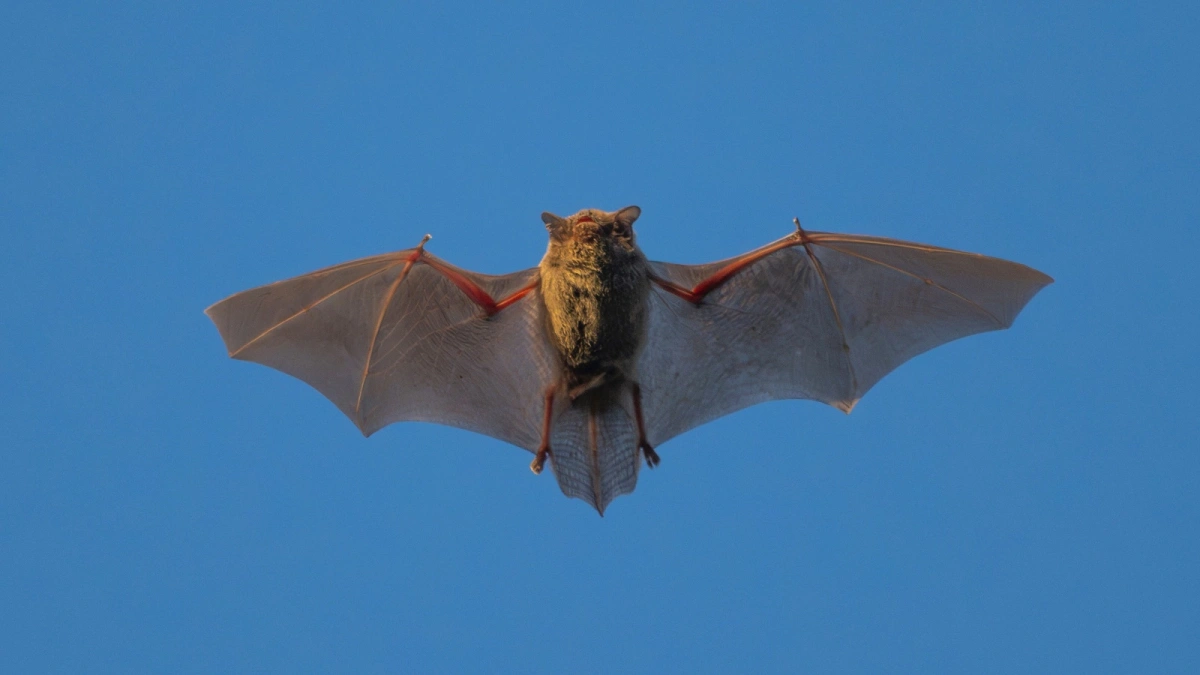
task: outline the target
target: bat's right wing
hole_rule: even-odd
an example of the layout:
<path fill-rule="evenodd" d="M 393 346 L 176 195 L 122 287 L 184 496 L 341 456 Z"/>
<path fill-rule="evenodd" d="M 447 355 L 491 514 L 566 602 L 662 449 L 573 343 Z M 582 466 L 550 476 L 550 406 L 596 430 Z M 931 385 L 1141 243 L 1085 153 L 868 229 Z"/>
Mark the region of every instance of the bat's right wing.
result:
<path fill-rule="evenodd" d="M 798 231 L 793 235 L 739 257 L 705 265 L 652 264 L 658 279 L 652 294 L 649 345 L 638 363 L 648 439 L 653 446 L 707 421 L 762 401 L 791 398 L 814 399 L 848 411 L 876 382 L 905 361 L 936 346 L 972 334 L 1009 327 L 1022 308 L 1052 278 L 1023 265 L 980 255 L 883 238 Z"/>
<path fill-rule="evenodd" d="M 404 420 L 436 422 L 483 433 L 533 451 L 540 442 L 545 388 L 558 378 L 556 358 L 542 327 L 542 303 L 537 296 L 538 271 L 533 269 L 502 276 L 483 275 L 457 268 L 417 248 L 351 262 L 233 295 L 205 311 L 218 328 L 232 357 L 261 363 L 301 379 L 323 393 L 367 435 L 393 422 Z"/>

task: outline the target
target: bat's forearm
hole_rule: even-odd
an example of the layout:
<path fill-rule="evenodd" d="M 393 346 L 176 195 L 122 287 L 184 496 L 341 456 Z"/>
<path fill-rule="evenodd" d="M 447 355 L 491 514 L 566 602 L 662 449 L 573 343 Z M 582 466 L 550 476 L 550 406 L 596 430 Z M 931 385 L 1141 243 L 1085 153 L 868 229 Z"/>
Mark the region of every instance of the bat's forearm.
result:
<path fill-rule="evenodd" d="M 666 291 L 694 304 L 699 304 L 702 300 L 704 296 L 698 293 L 693 289 L 686 288 L 656 275 L 651 275 L 651 281 Z"/>
<path fill-rule="evenodd" d="M 440 273 L 453 283 L 470 299 L 476 304 L 490 317 L 521 299 L 538 287 L 540 279 L 536 277 L 523 287 L 509 295 L 498 300 L 494 298 L 485 290 L 457 270 L 430 256 L 424 254 L 423 249 L 418 249 L 414 254 L 415 258 L 413 262 L 423 262 Z"/>
<path fill-rule="evenodd" d="M 651 280 L 666 291 L 695 304 L 700 304 L 707 295 L 718 288 L 739 272 L 765 257 L 783 249 L 802 244 L 807 245 L 807 240 L 800 231 L 793 235 L 737 258 L 697 284 L 693 288 L 688 289 L 656 275 L 651 275 Z"/>

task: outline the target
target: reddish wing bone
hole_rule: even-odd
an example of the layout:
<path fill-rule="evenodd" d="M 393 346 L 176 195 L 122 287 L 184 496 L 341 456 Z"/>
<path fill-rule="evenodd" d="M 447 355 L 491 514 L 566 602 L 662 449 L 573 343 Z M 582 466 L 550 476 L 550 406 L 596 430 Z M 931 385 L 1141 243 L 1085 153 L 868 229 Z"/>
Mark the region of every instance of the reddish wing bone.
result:
<path fill-rule="evenodd" d="M 445 265 L 440 261 L 426 256 L 423 247 L 424 242 L 410 255 L 409 262 L 423 262 L 440 273 L 457 286 L 464 294 L 483 309 L 487 316 L 493 316 L 524 297 L 539 286 L 540 278 L 535 278 L 525 286 L 497 302 L 487 292 L 461 273 Z"/>
<path fill-rule="evenodd" d="M 658 276 L 652 276 L 651 280 L 665 290 L 694 304 L 700 304 L 707 294 L 719 287 L 739 272 L 756 262 L 778 251 L 798 245 L 803 245 L 808 249 L 809 237 L 800 226 L 798 219 L 794 219 L 797 230 L 791 237 L 781 240 L 773 245 L 765 247 L 733 262 L 718 270 L 690 290 Z"/>

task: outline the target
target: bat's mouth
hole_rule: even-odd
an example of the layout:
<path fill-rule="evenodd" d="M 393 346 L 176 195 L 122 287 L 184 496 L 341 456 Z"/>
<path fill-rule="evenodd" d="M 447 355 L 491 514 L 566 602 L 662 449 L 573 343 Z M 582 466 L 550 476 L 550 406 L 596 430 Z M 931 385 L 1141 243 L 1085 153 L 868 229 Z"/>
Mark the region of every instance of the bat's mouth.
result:
<path fill-rule="evenodd" d="M 592 244 L 597 241 L 603 229 L 591 216 L 583 215 L 578 217 L 575 222 L 576 228 L 575 233 L 576 239 L 584 243 Z"/>

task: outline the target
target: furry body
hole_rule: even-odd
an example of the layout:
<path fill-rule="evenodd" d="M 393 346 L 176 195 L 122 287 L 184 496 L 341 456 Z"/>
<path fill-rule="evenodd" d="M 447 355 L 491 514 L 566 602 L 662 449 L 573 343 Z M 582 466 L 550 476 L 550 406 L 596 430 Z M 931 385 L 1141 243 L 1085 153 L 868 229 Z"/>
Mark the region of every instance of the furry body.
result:
<path fill-rule="evenodd" d="M 561 358 L 572 398 L 605 384 L 634 379 L 633 367 L 637 356 L 645 342 L 647 325 L 647 303 L 651 285 L 649 264 L 634 242 L 631 224 L 636 215 L 623 210 L 613 214 L 588 209 L 566 219 L 544 215 L 551 234 L 549 248 L 539 267 L 549 335 Z"/>

